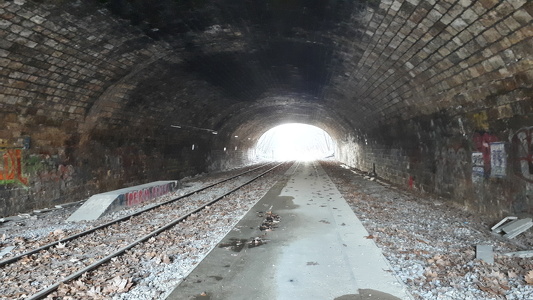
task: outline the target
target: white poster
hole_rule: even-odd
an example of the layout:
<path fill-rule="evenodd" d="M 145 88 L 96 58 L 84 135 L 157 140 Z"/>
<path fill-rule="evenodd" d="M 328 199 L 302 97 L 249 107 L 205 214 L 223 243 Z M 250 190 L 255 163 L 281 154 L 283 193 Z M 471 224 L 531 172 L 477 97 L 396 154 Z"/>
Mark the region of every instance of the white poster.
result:
<path fill-rule="evenodd" d="M 491 168 L 491 177 L 502 178 L 506 176 L 507 156 L 505 149 L 505 144 L 502 142 L 498 142 L 494 143 L 490 143 Z"/>
<path fill-rule="evenodd" d="M 484 166 L 483 153 L 481 152 L 473 152 L 471 157 L 472 167 L 472 178 L 473 182 L 478 182 L 483 180 L 484 174 Z"/>

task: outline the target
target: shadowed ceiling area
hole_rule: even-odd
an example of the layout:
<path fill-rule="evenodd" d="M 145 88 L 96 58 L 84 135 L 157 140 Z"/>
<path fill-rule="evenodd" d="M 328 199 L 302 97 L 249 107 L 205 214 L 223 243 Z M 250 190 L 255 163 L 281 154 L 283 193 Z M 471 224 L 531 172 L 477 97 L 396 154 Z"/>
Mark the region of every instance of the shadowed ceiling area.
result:
<path fill-rule="evenodd" d="M 107 0 L 99 2 L 113 13 L 141 30 L 152 39 L 168 43 L 171 52 L 180 57 L 181 62 L 165 72 L 185 72 L 188 79 L 203 82 L 216 92 L 217 102 L 224 102 L 223 107 L 263 103 L 269 107 L 268 99 L 275 97 L 289 97 L 312 104 L 308 114 L 313 114 L 314 104 L 322 104 L 333 117 L 354 128 L 374 126 L 444 111 L 454 114 L 478 110 L 486 105 L 476 99 L 478 91 L 488 89 L 496 97 L 511 92 L 519 94 L 529 90 L 523 76 L 518 74 L 496 78 L 487 73 L 512 65 L 517 66 L 524 63 L 526 42 L 512 51 L 503 52 L 502 43 L 508 44 L 506 34 L 529 26 L 531 5 L 526 5 L 520 14 L 514 10 L 526 3 L 498 3 L 494 1 L 344 1 L 340 0 L 322 1 L 293 0 L 289 1 L 182 1 L 178 0 L 144 1 Z M 144 87 L 132 96 L 142 98 L 149 88 Z M 212 126 L 219 126 L 221 116 L 213 116 Z M 170 93 L 181 93 L 178 88 Z M 154 84 L 150 77 L 147 85 Z M 482 78 L 486 74 L 490 82 Z"/>
<path fill-rule="evenodd" d="M 180 63 L 160 71 L 171 74 L 182 73 L 179 80 L 200 81 L 206 84 L 217 93 L 217 102 L 223 102 L 222 107 L 230 105 L 235 109 L 243 105 L 256 105 L 263 102 L 265 106 L 272 106 L 269 100 L 278 97 L 290 97 L 293 101 L 310 103 L 307 114 L 314 115 L 313 109 L 319 110 L 318 105 L 331 101 L 332 80 L 339 71 L 339 65 L 343 59 L 341 52 L 341 41 L 348 40 L 355 42 L 362 39 L 366 24 L 360 24 L 359 19 L 363 17 L 372 1 L 182 1 L 131 1 L 100 1 L 115 15 L 126 20 L 152 38 L 169 44 L 170 50 L 180 56 Z M 136 99 L 152 97 L 149 91 L 162 91 L 161 84 L 147 78 L 148 82 L 142 81 L 132 96 Z M 169 82 L 164 86 L 172 86 L 168 93 L 181 93 L 177 85 Z M 328 113 L 335 115 L 339 113 L 331 106 Z M 223 126 L 216 121 L 207 126 Z M 352 54 L 360 55 L 356 49 L 352 49 Z M 254 122 L 254 117 L 250 116 L 247 121 Z M 285 103 L 278 105 L 289 106 Z"/>

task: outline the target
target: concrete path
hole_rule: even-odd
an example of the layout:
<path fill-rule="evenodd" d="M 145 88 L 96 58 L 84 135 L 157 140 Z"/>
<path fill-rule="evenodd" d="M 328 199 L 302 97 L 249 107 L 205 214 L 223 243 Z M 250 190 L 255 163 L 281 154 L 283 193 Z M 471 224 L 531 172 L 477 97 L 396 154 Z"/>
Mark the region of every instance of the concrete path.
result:
<path fill-rule="evenodd" d="M 223 240 L 177 288 L 168 296 L 168 300 L 200 299 L 263 300 L 305 300 L 310 299 L 325 300 L 372 299 L 412 299 L 404 287 L 393 275 L 388 264 L 372 239 L 365 238 L 368 234 L 340 193 L 318 163 L 297 163 L 287 172 L 286 177 L 267 193 Z M 268 210 L 282 217 L 277 228 L 267 232 L 258 230 Z M 257 237 L 265 239 L 268 243 L 255 247 L 249 247 L 248 242 Z"/>

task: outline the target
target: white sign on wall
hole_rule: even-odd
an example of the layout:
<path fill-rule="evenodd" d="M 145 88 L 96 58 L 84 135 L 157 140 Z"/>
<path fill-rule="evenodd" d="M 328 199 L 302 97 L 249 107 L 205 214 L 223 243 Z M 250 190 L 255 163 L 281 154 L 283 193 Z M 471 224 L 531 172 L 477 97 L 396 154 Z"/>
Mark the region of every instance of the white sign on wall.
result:
<path fill-rule="evenodd" d="M 507 157 L 505 147 L 505 143 L 501 142 L 494 143 L 490 143 L 491 168 L 491 177 L 501 178 L 506 177 Z"/>
<path fill-rule="evenodd" d="M 472 167 L 472 178 L 473 182 L 478 182 L 483 180 L 484 174 L 484 166 L 483 153 L 481 152 L 473 152 L 471 157 Z"/>

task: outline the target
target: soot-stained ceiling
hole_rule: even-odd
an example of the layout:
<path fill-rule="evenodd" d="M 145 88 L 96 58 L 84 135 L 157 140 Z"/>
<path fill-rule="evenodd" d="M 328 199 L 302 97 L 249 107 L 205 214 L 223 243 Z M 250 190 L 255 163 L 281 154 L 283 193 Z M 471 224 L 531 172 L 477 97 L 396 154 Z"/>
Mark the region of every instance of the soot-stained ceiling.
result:
<path fill-rule="evenodd" d="M 532 7 L 521 1 L 514 3 L 491 1 L 419 1 L 336 0 L 322 1 L 300 0 L 212 0 L 167 0 L 161 1 L 139 0 L 109 0 L 100 2 L 119 18 L 125 19 L 155 41 L 167 43 L 180 62 L 166 65 L 174 70 L 164 70 L 140 83 L 131 98 L 142 105 L 144 99 L 160 98 L 167 105 L 185 108 L 191 102 L 201 102 L 191 106 L 203 108 L 187 114 L 195 116 L 196 120 L 181 119 L 191 125 L 236 130 L 242 126 L 264 132 L 272 126 L 257 120 L 290 120 L 291 111 L 298 111 L 297 116 L 308 115 L 309 123 L 323 125 L 333 130 L 351 132 L 366 128 L 372 128 L 435 113 L 451 115 L 467 114 L 496 103 L 504 103 L 528 93 L 529 87 L 522 72 L 528 72 Z M 166 96 L 152 93 L 150 80 L 165 82 Z M 179 72 L 180 84 L 175 84 L 162 77 L 168 73 Z M 258 114 L 284 114 L 285 116 L 263 116 Z"/>
<path fill-rule="evenodd" d="M 307 123 L 324 124 L 319 118 L 335 119 L 335 108 L 323 109 L 328 100 L 327 92 L 343 58 L 340 53 L 342 40 L 361 40 L 363 29 L 353 18 L 364 12 L 369 1 L 332 0 L 328 1 L 295 0 L 241 1 L 224 0 L 216 1 L 171 0 L 159 1 L 139 0 L 135 1 L 117 0 L 100 1 L 115 15 L 128 20 L 131 24 L 140 28 L 154 40 L 168 42 L 183 59 L 179 64 L 167 65 L 171 70 L 158 72 L 159 78 L 147 78 L 141 82 L 133 95 L 129 105 L 142 105 L 143 98 L 172 98 L 171 94 L 183 94 L 183 83 L 173 84 L 167 79 L 160 78 L 166 74 L 181 74 L 179 80 L 204 81 L 221 96 L 216 100 L 225 104 L 211 103 L 217 107 L 233 107 L 224 115 L 214 116 L 211 124 L 195 124 L 205 126 L 228 127 L 227 121 L 234 115 L 244 118 L 234 122 L 253 122 L 252 129 L 269 118 L 288 122 L 306 119 Z M 260 132 L 265 132 L 272 124 L 261 124 Z M 257 114 L 235 112 L 245 110 L 248 106 Z M 183 106 L 185 100 L 175 99 L 175 105 Z M 261 114 L 285 114 L 285 116 L 267 117 Z M 240 124 L 234 124 L 230 130 L 235 130 Z M 294 111 L 298 111 L 297 115 L 290 116 Z M 300 116 L 309 114 L 309 119 Z M 161 92 L 169 95 L 162 97 Z M 258 109 L 262 104 L 266 108 Z"/>

